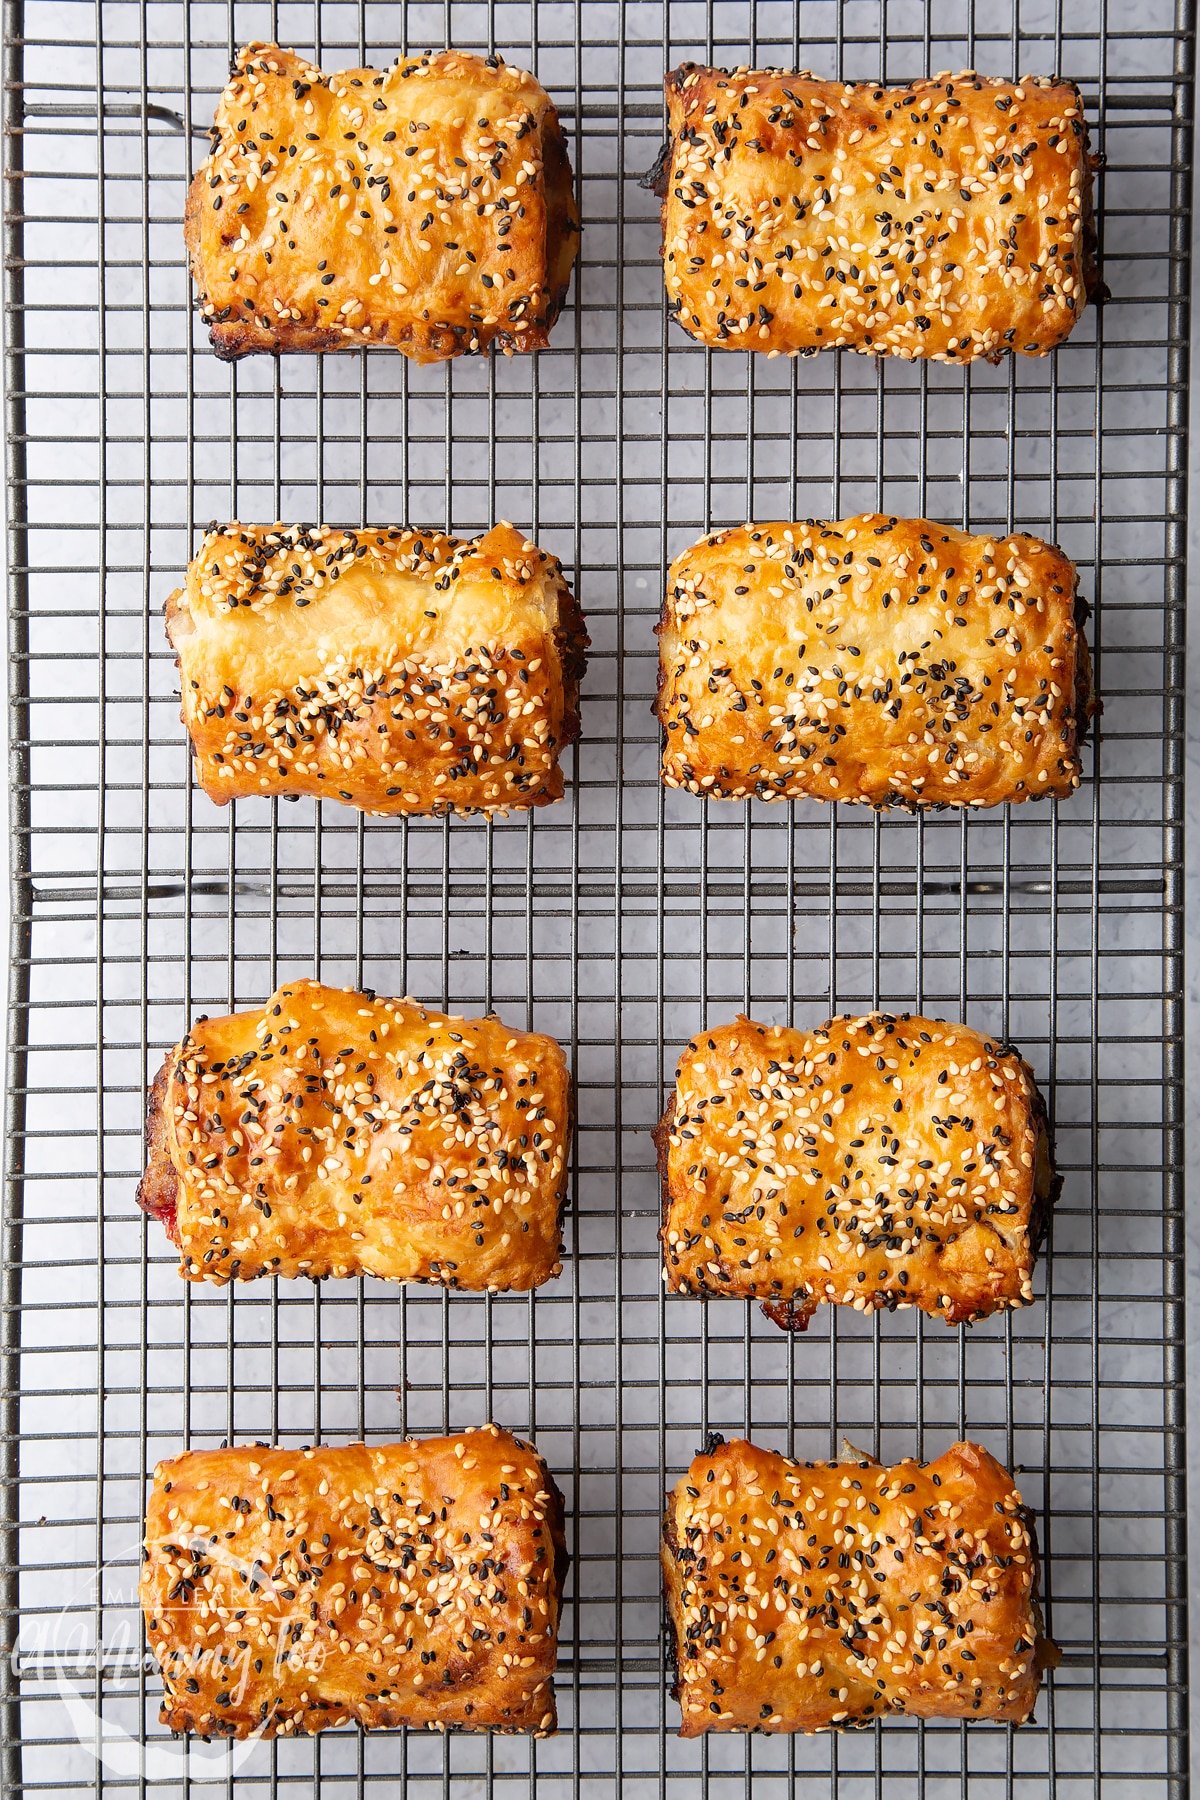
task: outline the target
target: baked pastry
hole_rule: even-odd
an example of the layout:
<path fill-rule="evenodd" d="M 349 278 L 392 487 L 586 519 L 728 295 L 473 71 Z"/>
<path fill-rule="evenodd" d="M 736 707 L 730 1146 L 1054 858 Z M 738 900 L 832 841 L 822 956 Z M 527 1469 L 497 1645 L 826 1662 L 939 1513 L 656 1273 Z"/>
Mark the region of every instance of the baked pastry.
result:
<path fill-rule="evenodd" d="M 656 182 L 663 199 L 663 256 L 668 309 L 689 334 L 710 347 L 793 354 L 840 346 L 868 353 L 962 363 L 1011 351 L 1040 356 L 1065 341 L 1091 297 L 1098 295 L 1088 142 L 1082 99 L 1074 83 L 1028 76 L 1015 83 L 966 72 L 889 88 L 870 83 L 847 85 L 785 70 L 719 70 L 686 63 L 665 78 L 670 134 Z"/>
<path fill-rule="evenodd" d="M 371 1275 L 477 1291 L 529 1290 L 559 1273 L 571 1125 L 570 1079 L 560 1046 L 548 1036 L 513 1030 L 494 1017 L 468 1021 L 404 1000 L 390 1000 L 301 980 L 280 987 L 260 1009 L 197 1022 L 165 1059 L 151 1089 L 147 1127 L 148 1165 L 137 1195 L 144 1210 L 161 1221 L 180 1252 L 182 1277 L 221 1284 L 266 1275 L 324 1277 Z"/>
<path fill-rule="evenodd" d="M 662 1242 L 667 1287 L 677 1293 L 758 1298 L 777 1324 L 803 1329 L 821 1301 L 851 1306 L 862 1312 L 913 1306 L 955 1325 L 1030 1302 L 1036 1250 L 1056 1187 L 1045 1108 L 1031 1071 L 1020 1055 L 964 1026 L 918 1016 L 879 1014 L 835 1019 L 811 1033 L 739 1020 L 695 1037 L 680 1057 L 676 1090 L 656 1131 L 663 1196 Z"/>
<path fill-rule="evenodd" d="M 563 304 L 578 244 L 579 225 L 566 146 L 554 105 L 533 76 L 498 59 L 453 51 L 402 58 L 388 70 L 354 69 L 327 75 L 301 56 L 272 44 L 252 43 L 239 52 L 216 112 L 212 151 L 194 175 L 187 199 L 185 238 L 200 305 L 217 356 L 230 361 L 251 353 L 393 347 L 418 362 L 440 361 L 494 345 L 508 352 L 542 349 Z"/>
<path fill-rule="evenodd" d="M 716 1441 L 669 1496 L 663 1531 L 662 1563 L 684 1738 L 715 1731 L 803 1732 L 862 1723 L 884 1714 L 1025 1722 L 1035 1709 L 1042 1671 L 1057 1662 L 1057 1650 L 1044 1639 L 1038 1602 L 1038 1555 L 1033 1523 L 1009 1474 L 984 1448 L 962 1441 L 925 1467 L 912 1460 L 887 1468 L 864 1457 L 836 1464 L 802 1464 L 741 1441 Z"/>
<path fill-rule="evenodd" d="M 475 542 L 404 528 L 245 526 L 236 523 L 209 531 L 187 571 L 186 584 L 166 601 L 167 633 L 179 663 L 183 717 L 192 741 L 197 781 L 217 803 L 249 795 L 307 795 L 332 798 L 380 814 L 501 813 L 548 804 L 564 793 L 558 753 L 579 734 L 578 697 L 588 638 L 558 561 L 527 543 L 511 525 L 501 523 Z"/>
<path fill-rule="evenodd" d="M 734 799 L 811 798 L 915 809 L 951 805 L 978 808 L 1071 792 L 1081 780 L 1080 748 L 1092 707 L 1090 670 L 1075 568 L 1060 551 L 1029 536 L 987 537 L 920 520 L 869 514 L 843 521 L 753 524 L 714 533 L 676 558 L 670 569 L 659 635 L 661 660 L 656 711 L 664 730 L 662 780 L 700 795 Z"/>
<path fill-rule="evenodd" d="M 249 1446 L 193 1451 L 157 1465 L 148 1507 L 140 1595 L 149 1641 L 165 1682 L 161 1721 L 173 1730 L 239 1738 L 313 1733 L 355 1721 L 367 1729 L 406 1726 L 550 1734 L 557 1728 L 553 1685 L 561 1591 L 567 1565 L 561 1495 L 534 1447 L 492 1426 L 451 1436 L 390 1444 L 291 1449 Z"/>

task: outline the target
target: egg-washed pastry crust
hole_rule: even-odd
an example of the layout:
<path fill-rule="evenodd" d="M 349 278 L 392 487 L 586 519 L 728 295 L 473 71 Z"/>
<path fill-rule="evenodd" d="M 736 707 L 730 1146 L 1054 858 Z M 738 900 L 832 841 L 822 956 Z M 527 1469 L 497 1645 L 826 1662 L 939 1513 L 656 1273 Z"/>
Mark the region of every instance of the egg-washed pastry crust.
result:
<path fill-rule="evenodd" d="M 367 1729 L 409 1726 L 549 1735 L 557 1728 L 553 1686 L 561 1592 L 568 1562 L 561 1495 L 534 1447 L 492 1426 L 451 1436 L 386 1444 L 293 1449 L 246 1446 L 193 1451 L 157 1465 L 148 1507 L 140 1595 L 147 1635 L 165 1681 L 161 1721 L 172 1729 L 219 1737 L 304 1735 L 355 1722 Z"/>
<path fill-rule="evenodd" d="M 886 808 L 982 807 L 1072 793 L 1082 777 L 1080 751 L 1095 702 L 1076 569 L 1061 551 L 1031 536 L 970 534 L 926 520 L 867 514 L 838 521 L 753 523 L 714 533 L 678 556 L 670 567 L 660 626 L 660 671 L 655 711 L 664 731 L 662 780 L 699 795 L 731 799 L 817 798 Z"/>
<path fill-rule="evenodd" d="M 1013 82 L 966 73 L 942 74 L 901 87 L 839 83 L 781 70 L 719 70 L 686 63 L 665 78 L 670 138 L 654 183 L 663 198 L 663 257 L 668 309 L 685 331 L 710 347 L 802 355 L 839 345 L 870 354 L 960 362 L 1000 359 L 1007 351 L 1039 356 L 1062 344 L 1101 285 L 1096 271 L 1091 158 L 1081 95 L 1072 82 L 1032 76 Z"/>
<path fill-rule="evenodd" d="M 1009 1474 L 984 1448 L 962 1441 L 927 1466 L 911 1460 L 886 1468 L 862 1456 L 844 1464 L 799 1463 L 741 1441 L 715 1442 L 696 1459 L 668 1499 L 662 1542 L 664 1586 L 684 1738 L 720 1731 L 803 1732 L 857 1725 L 888 1713 L 1023 1723 L 1035 1709 L 1042 1671 L 1058 1662 L 1058 1651 L 1044 1638 L 1038 1598 L 1039 1566 L 1034 1524 Z"/>
<path fill-rule="evenodd" d="M 676 1089 L 655 1132 L 662 1186 L 662 1241 L 666 1284 L 674 1292 L 759 1299 L 767 1316 L 786 1328 L 803 1330 L 821 1302 L 848 1305 L 864 1313 L 910 1306 L 955 1325 L 1031 1302 L 1034 1260 L 1057 1188 L 1046 1110 L 1031 1070 L 1018 1053 L 963 1026 L 909 1014 L 837 1018 L 809 1032 L 739 1020 L 697 1035 L 680 1056 Z"/>
<path fill-rule="evenodd" d="M 391 1000 L 302 980 L 280 987 L 260 1009 L 197 1022 L 165 1059 L 151 1089 L 147 1126 L 148 1165 L 137 1195 L 143 1210 L 161 1221 L 179 1252 L 183 1278 L 220 1284 L 266 1276 L 342 1277 L 367 1275 L 476 1291 L 529 1290 L 559 1273 L 572 1121 L 571 1081 L 561 1048 L 552 1037 L 512 1029 L 494 1017 L 466 1021 L 406 1000 Z"/>
<path fill-rule="evenodd" d="M 211 152 L 190 183 L 184 233 L 202 313 L 218 356 L 230 361 L 254 352 L 321 351 L 389 345 L 418 362 L 438 361 L 496 346 L 505 352 L 544 348 L 565 297 L 580 235 L 566 145 L 554 106 L 533 76 L 498 59 L 454 51 L 403 58 L 388 70 L 354 69 L 327 75 L 301 56 L 271 44 L 252 43 L 240 51 L 218 105 Z"/>
<path fill-rule="evenodd" d="M 474 542 L 410 528 L 232 524 L 210 529 L 165 609 L 167 633 L 179 663 L 183 719 L 191 739 L 197 781 L 215 803 L 257 794 L 332 798 L 376 814 L 502 813 L 549 804 L 565 791 L 558 754 L 579 735 L 579 689 L 589 643 L 583 619 L 558 562 L 503 522 Z"/>

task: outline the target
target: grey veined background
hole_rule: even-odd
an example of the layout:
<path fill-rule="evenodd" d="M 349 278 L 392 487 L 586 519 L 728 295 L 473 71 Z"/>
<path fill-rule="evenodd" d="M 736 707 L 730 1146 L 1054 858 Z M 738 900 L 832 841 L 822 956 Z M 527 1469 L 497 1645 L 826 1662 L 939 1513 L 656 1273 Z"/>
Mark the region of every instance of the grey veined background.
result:
<path fill-rule="evenodd" d="M 185 1443 L 392 1436 L 497 1420 L 534 1436 L 565 1490 L 575 1562 L 564 1608 L 559 1738 L 547 1743 L 348 1734 L 257 1749 L 229 1784 L 240 1795 L 528 1792 L 558 1795 L 1181 1795 L 1185 1790 L 1183 908 L 1185 518 L 1193 34 L 1188 7 L 1066 1 L 490 5 L 35 0 L 6 6 L 9 670 L 15 757 L 11 1128 L 4 1367 L 6 1535 L 0 1592 L 20 1633 L 0 1690 L 9 1783 L 43 1795 L 191 1793 L 162 1729 L 131 1603 L 146 1471 Z M 1062 71 L 1081 82 L 1102 151 L 1101 224 L 1110 300 L 1053 359 L 962 371 L 829 355 L 795 364 L 708 353 L 665 325 L 655 200 L 638 183 L 662 140 L 662 70 L 683 58 L 771 62 L 870 80 L 969 65 L 994 73 Z M 874 507 L 1052 536 L 1080 563 L 1106 711 L 1082 789 L 1066 804 L 982 816 L 878 819 L 846 809 L 708 806 L 658 788 L 653 632 L 667 559 L 706 528 L 749 517 L 836 516 Z M 537 1296 L 488 1299 L 349 1283 L 182 1292 L 166 1242 L 134 1209 L 145 1077 L 194 1011 L 248 1004 L 299 972 L 531 1022 L 562 1037 L 579 1080 L 579 1119 L 566 1269 Z M 192 790 L 160 610 L 204 523 L 232 516 L 428 523 L 469 534 L 507 515 L 562 557 L 594 642 L 568 799 L 532 820 L 399 824 L 304 802 L 216 809 Z M 686 1037 L 737 1010 L 801 1024 L 872 1005 L 919 1005 L 1014 1037 L 1051 1095 L 1066 1185 L 1031 1309 L 972 1329 L 825 1313 L 792 1342 L 751 1309 L 662 1296 L 650 1128 Z M 453 41 L 532 66 L 561 105 L 587 224 L 574 288 L 550 351 L 538 358 L 420 370 L 387 353 L 218 365 L 192 313 L 178 220 L 232 45 L 273 36 L 335 67 Z M 655 1554 L 660 1499 L 710 1429 L 821 1457 L 848 1438 L 889 1458 L 975 1436 L 1012 1463 L 1041 1518 L 1051 1626 L 1066 1656 L 1026 1730 L 891 1723 L 842 1739 L 679 1742 L 665 1689 Z"/>

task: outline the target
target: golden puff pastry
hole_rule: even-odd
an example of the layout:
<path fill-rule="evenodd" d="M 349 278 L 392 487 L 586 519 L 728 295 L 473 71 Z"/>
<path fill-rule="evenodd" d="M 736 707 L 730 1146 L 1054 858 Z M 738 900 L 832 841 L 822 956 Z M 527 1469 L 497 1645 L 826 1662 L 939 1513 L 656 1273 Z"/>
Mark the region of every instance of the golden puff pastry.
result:
<path fill-rule="evenodd" d="M 559 563 L 503 523 L 473 542 L 411 529 L 233 524 L 209 531 L 188 569 L 185 586 L 166 600 L 166 624 L 180 671 L 183 719 L 191 738 L 197 780 L 216 803 L 254 795 L 326 796 L 377 814 L 503 813 L 549 804 L 564 793 L 559 753 L 579 735 L 578 699 L 588 637 Z"/>
<path fill-rule="evenodd" d="M 507 352 L 544 348 L 566 294 L 580 234 L 567 149 L 554 106 L 534 77 L 501 61 L 451 50 L 401 59 L 388 70 L 357 69 L 326 75 L 306 59 L 272 44 L 252 43 L 239 52 L 217 108 L 211 153 L 198 169 L 188 194 L 184 233 L 200 304 L 217 355 L 229 361 L 256 351 L 320 351 L 388 345 L 418 362 L 440 361 L 495 345 Z"/>
<path fill-rule="evenodd" d="M 717 70 L 686 63 L 665 78 L 670 136 L 657 177 L 663 204 L 664 273 L 669 310 L 691 336 L 712 347 L 795 354 L 841 345 L 865 353 L 959 362 L 1016 352 L 1040 356 L 1063 342 L 1098 289 L 1087 129 L 1079 90 L 1067 80 L 1027 77 L 1016 83 L 965 72 L 890 88 L 868 83 L 849 85 L 777 70 Z"/>
<path fill-rule="evenodd" d="M 1031 1302 L 1034 1257 L 1056 1186 L 1045 1108 L 1030 1069 L 1020 1055 L 964 1026 L 917 1016 L 879 1014 L 836 1019 L 810 1033 L 740 1019 L 697 1036 L 679 1058 L 676 1091 L 656 1131 L 663 1196 L 662 1242 L 667 1288 L 682 1293 L 757 1298 L 777 1323 L 802 1330 L 822 1301 L 851 1306 L 862 1312 L 911 1306 L 955 1324 Z"/>
<path fill-rule="evenodd" d="M 1090 668 L 1075 568 L 1060 551 L 1032 537 L 971 535 L 930 521 L 869 514 L 837 522 L 755 523 L 715 533 L 678 556 L 670 568 L 661 623 L 657 715 L 664 730 L 663 781 L 702 796 L 733 799 L 811 798 L 915 809 L 944 806 L 981 807 L 1071 793 L 1081 778 L 1080 752 L 1092 706 Z"/>
<path fill-rule="evenodd" d="M 283 986 L 258 1010 L 198 1021 L 165 1060 L 151 1090 L 147 1129 L 148 1165 L 138 1193 L 143 1210 L 161 1220 L 180 1252 L 182 1277 L 221 1284 L 263 1276 L 341 1277 L 367 1275 L 481 1291 L 532 1290 L 559 1272 L 571 1126 L 571 1082 L 560 1046 L 550 1037 L 511 1029 L 495 1018 L 462 1020 L 405 1000 L 382 999 L 305 980 Z"/>
<path fill-rule="evenodd" d="M 668 1500 L 662 1543 L 664 1582 L 675 1655 L 683 1737 L 729 1731 L 802 1732 L 859 1724 L 885 1714 L 1024 1722 L 1034 1711 L 1043 1670 L 1057 1662 L 1057 1651 L 1041 1634 L 1036 1533 L 1011 1476 L 986 1450 L 962 1441 L 928 1465 L 909 1460 L 887 1468 L 865 1458 L 837 1464 L 799 1463 L 741 1441 L 718 1442 L 695 1460 Z"/>
<path fill-rule="evenodd" d="M 148 1638 L 164 1679 L 163 1722 L 173 1730 L 239 1738 L 314 1733 L 356 1721 L 366 1729 L 406 1726 L 552 1734 L 557 1726 L 553 1685 L 561 1591 L 567 1564 L 561 1495 L 535 1448 L 491 1426 L 447 1438 L 297 1450 L 248 1446 L 190 1452 L 157 1465 L 148 1507 L 140 1595 Z"/>

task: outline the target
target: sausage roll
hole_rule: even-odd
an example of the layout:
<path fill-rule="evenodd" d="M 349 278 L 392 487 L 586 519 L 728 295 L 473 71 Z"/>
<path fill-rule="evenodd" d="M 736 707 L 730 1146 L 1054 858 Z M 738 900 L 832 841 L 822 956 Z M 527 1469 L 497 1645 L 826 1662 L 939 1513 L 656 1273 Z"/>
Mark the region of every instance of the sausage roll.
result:
<path fill-rule="evenodd" d="M 1098 287 L 1087 131 L 1079 89 L 1065 80 L 1027 77 L 1016 83 L 965 72 L 888 89 L 871 83 L 848 85 L 779 70 L 727 72 L 685 63 L 665 78 L 670 133 L 656 181 L 663 198 L 663 255 L 668 308 L 688 333 L 710 347 L 794 354 L 841 346 L 867 353 L 963 363 L 1012 351 L 1039 356 L 1063 343 Z"/>
<path fill-rule="evenodd" d="M 140 1594 L 148 1638 L 165 1683 L 161 1721 L 175 1731 L 234 1737 L 310 1734 L 355 1721 L 367 1729 L 406 1726 L 552 1734 L 557 1724 L 553 1687 L 561 1590 L 567 1564 L 561 1496 L 536 1449 L 493 1426 L 453 1436 L 388 1444 L 292 1449 L 246 1446 L 191 1452 L 157 1465 L 148 1508 Z"/>
<path fill-rule="evenodd" d="M 697 1458 L 668 1499 L 662 1545 L 664 1580 L 684 1738 L 715 1731 L 802 1732 L 858 1724 L 888 1713 L 1024 1723 L 1034 1710 L 1043 1669 L 1057 1661 L 1057 1651 L 1042 1635 L 1035 1531 L 1010 1474 L 984 1449 L 962 1441 L 927 1466 L 910 1460 L 888 1468 L 861 1457 L 851 1463 L 802 1464 L 745 1442 L 721 1442 Z"/>
<path fill-rule="evenodd" d="M 677 557 L 670 569 L 661 624 L 657 715 L 664 730 L 663 781 L 699 795 L 733 799 L 813 798 L 889 807 L 986 806 L 1071 793 L 1081 778 L 1080 751 L 1092 705 L 1090 670 L 1075 568 L 1060 551 L 1033 538 L 975 536 L 929 521 L 869 514 L 844 521 L 752 524 L 715 533 Z"/>
<path fill-rule="evenodd" d="M 198 1022 L 166 1058 L 151 1088 L 147 1128 L 148 1165 L 137 1196 L 144 1211 L 161 1220 L 180 1253 L 183 1278 L 220 1284 L 267 1275 L 325 1277 L 369 1275 L 477 1291 L 529 1290 L 559 1273 L 571 1123 L 570 1079 L 560 1046 L 550 1037 L 513 1030 L 494 1017 L 467 1021 L 419 1005 L 300 981 L 279 988 L 261 1009 Z"/>
<path fill-rule="evenodd" d="M 966 1027 L 917 1016 L 880 1014 L 837 1019 L 810 1033 L 740 1019 L 694 1038 L 680 1057 L 675 1094 L 656 1130 L 663 1198 L 662 1240 L 667 1287 L 677 1292 L 757 1298 L 776 1323 L 802 1330 L 821 1301 L 851 1306 L 862 1312 L 912 1306 L 954 1325 L 1030 1302 L 1035 1254 L 1056 1185 L 1045 1109 L 1031 1071 L 1020 1055 Z"/>
<path fill-rule="evenodd" d="M 333 798 L 378 814 L 501 813 L 548 804 L 564 793 L 558 752 L 578 735 L 578 695 L 588 638 L 558 562 L 502 523 L 474 542 L 403 528 L 244 526 L 236 523 L 209 531 L 187 571 L 186 585 L 166 600 L 166 627 L 180 670 L 183 720 L 190 734 L 198 782 L 217 803 L 249 795 L 301 795 Z"/>
<path fill-rule="evenodd" d="M 184 234 L 201 308 L 217 355 L 229 361 L 254 352 L 320 351 L 388 345 L 423 363 L 497 346 L 508 352 L 543 348 L 564 300 L 578 243 L 579 225 L 566 146 L 554 105 L 534 77 L 499 60 L 453 51 L 402 58 L 389 70 L 359 69 L 326 75 L 309 61 L 272 44 L 251 43 L 239 53 L 215 114 L 212 152 L 200 166 L 188 192 Z"/>

